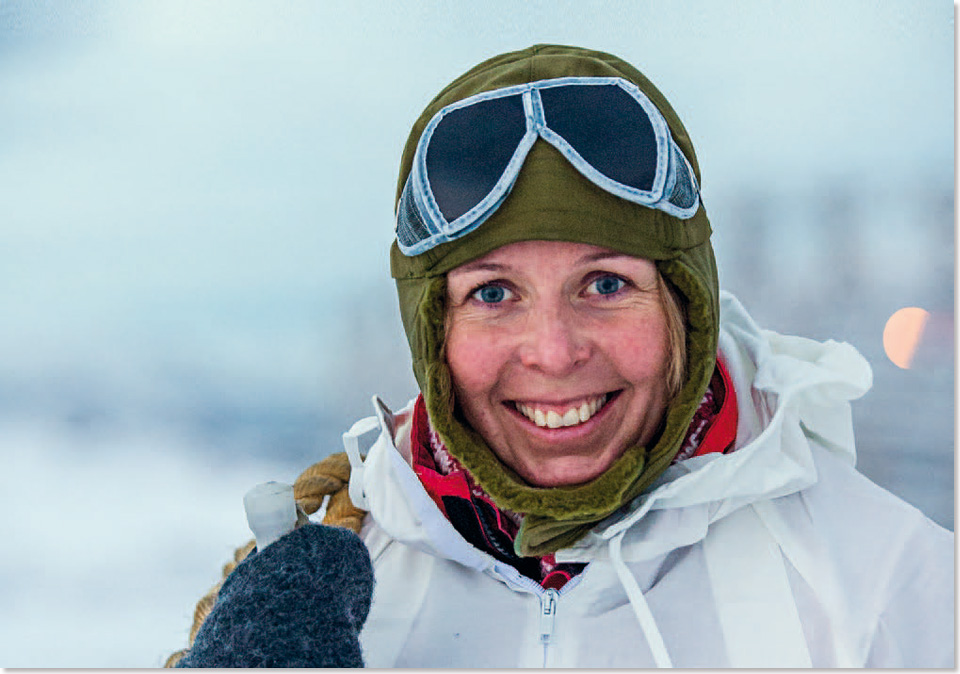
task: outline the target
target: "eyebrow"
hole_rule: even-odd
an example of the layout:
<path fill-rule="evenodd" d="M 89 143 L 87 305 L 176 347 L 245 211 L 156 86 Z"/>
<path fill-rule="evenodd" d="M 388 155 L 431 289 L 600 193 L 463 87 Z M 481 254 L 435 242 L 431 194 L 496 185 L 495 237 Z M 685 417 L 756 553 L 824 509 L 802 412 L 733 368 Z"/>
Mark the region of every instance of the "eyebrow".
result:
<path fill-rule="evenodd" d="M 502 272 L 511 270 L 513 266 L 505 264 L 491 262 L 475 261 L 458 267 L 458 271 L 466 273 L 485 271 L 494 272 Z M 622 258 L 634 259 L 634 256 L 614 251 L 598 251 L 600 252 L 589 253 L 578 259 L 574 264 L 578 266 L 609 259 L 624 259 Z"/>
<path fill-rule="evenodd" d="M 491 271 L 496 272 L 500 272 L 511 269 L 509 265 L 486 262 L 478 261 L 468 263 L 457 268 L 457 271 L 462 272 Z"/>
<path fill-rule="evenodd" d="M 582 264 L 595 262 L 608 259 L 625 258 L 635 259 L 634 257 L 626 254 L 614 251 L 599 251 L 601 252 L 591 253 L 583 256 L 578 260 L 577 264 Z"/>

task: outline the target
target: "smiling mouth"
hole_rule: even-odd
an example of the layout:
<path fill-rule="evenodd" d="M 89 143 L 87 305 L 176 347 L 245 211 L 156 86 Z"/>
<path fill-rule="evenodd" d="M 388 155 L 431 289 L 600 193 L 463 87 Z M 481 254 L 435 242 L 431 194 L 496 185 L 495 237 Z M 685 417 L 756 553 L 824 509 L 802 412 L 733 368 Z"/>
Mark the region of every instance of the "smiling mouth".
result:
<path fill-rule="evenodd" d="M 595 396 L 584 400 L 578 405 L 572 405 L 563 410 L 549 409 L 536 403 L 525 403 L 517 401 L 512 401 L 512 406 L 520 413 L 539 427 L 553 429 L 574 426 L 587 422 L 601 410 L 605 404 L 614 398 L 619 391 Z"/>

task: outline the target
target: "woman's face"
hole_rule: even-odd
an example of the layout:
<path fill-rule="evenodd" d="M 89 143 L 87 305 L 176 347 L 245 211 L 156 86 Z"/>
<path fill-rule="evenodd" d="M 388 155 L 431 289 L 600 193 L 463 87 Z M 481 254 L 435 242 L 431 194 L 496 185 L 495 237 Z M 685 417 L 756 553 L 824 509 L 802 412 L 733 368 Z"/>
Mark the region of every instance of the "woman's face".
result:
<path fill-rule="evenodd" d="M 658 430 L 666 409 L 667 391 L 665 381 L 669 358 L 667 319 L 659 296 L 658 273 L 653 262 L 591 245 L 565 242 L 531 241 L 509 244 L 447 273 L 446 355 L 457 401 L 469 424 L 480 433 L 499 458 L 532 485 L 546 487 L 583 483 L 600 475 L 631 445 L 649 442 Z"/>

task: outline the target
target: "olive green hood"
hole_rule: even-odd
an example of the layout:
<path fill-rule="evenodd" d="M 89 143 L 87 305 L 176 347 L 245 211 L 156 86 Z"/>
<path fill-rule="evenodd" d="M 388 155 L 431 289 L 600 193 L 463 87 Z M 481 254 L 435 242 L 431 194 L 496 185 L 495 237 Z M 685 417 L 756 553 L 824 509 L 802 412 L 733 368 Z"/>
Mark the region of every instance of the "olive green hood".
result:
<path fill-rule="evenodd" d="M 711 229 L 703 204 L 688 221 L 615 197 L 587 180 L 550 145 L 539 138 L 527 157 L 512 191 L 497 211 L 478 230 L 413 257 L 403 256 L 395 241 L 391 249 L 391 270 L 397 284 L 401 314 L 412 355 L 414 372 L 423 393 L 431 422 L 452 454 L 458 458 L 499 507 L 526 514 L 514 546 L 521 555 L 543 555 L 571 545 L 599 521 L 638 496 L 667 468 L 678 450 L 714 370 L 718 329 L 718 280 L 713 252 L 709 240 Z M 541 488 L 530 486 L 496 457 L 479 434 L 465 422 L 455 403 L 449 370 L 444 359 L 445 273 L 504 245 L 525 240 L 568 241 L 596 245 L 656 261 L 660 273 L 677 289 L 685 308 L 687 324 L 687 373 L 680 390 L 669 406 L 664 427 L 652 447 L 632 446 L 603 474 L 589 482 L 567 487 Z M 612 55 L 568 46 L 540 45 L 490 58 L 455 80 L 431 102 L 414 125 L 403 154 L 397 189 L 398 200 L 411 168 L 418 140 L 429 120 L 444 106 L 483 91 L 547 79 L 571 76 L 621 77 L 637 85 L 663 113 L 674 139 L 690 163 L 701 186 L 698 163 L 687 132 L 666 99 L 638 70 Z"/>

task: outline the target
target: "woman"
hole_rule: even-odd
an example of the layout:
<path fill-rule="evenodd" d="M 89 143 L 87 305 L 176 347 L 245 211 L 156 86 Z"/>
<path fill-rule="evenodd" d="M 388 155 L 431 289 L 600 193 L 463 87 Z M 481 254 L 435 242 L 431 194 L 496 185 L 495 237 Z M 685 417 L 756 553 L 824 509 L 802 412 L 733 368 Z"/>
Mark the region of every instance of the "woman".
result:
<path fill-rule="evenodd" d="M 360 421 L 344 437 L 349 463 L 349 498 L 364 514 L 359 530 L 376 579 L 371 603 L 365 588 L 371 574 L 363 547 L 343 531 L 308 524 L 242 562 L 227 580 L 183 665 L 352 665 L 378 667 L 953 666 L 953 536 L 855 472 L 850 401 L 870 388 L 871 370 L 853 347 L 761 332 L 734 298 L 720 292 L 693 144 L 669 103 L 640 72 L 612 55 L 570 47 L 537 46 L 487 60 L 440 92 L 414 126 L 403 156 L 391 264 L 421 397 L 395 414 L 375 398 L 376 417 Z M 330 459 L 297 481 L 304 508 L 317 509 L 318 484 L 341 459 Z M 359 436 L 376 429 L 381 434 L 363 458 Z M 342 491 L 327 510 L 343 509 Z"/>

